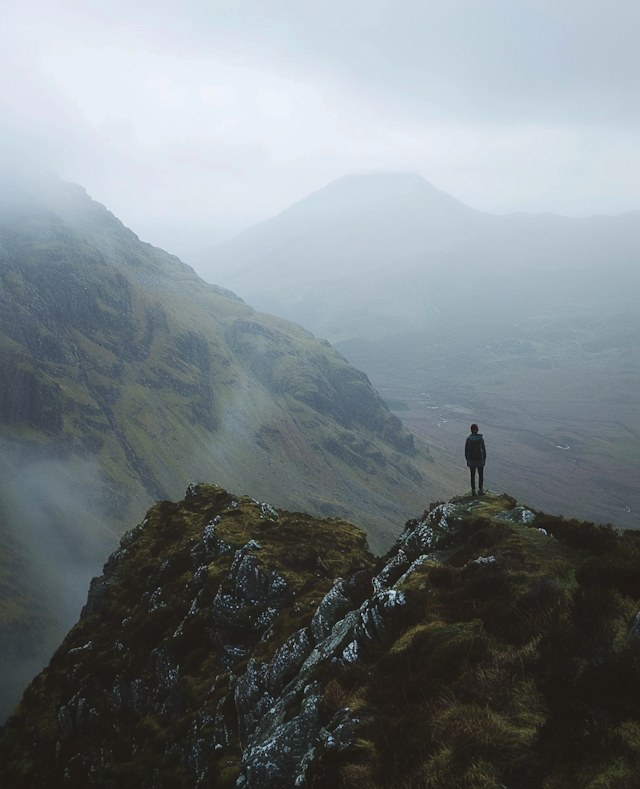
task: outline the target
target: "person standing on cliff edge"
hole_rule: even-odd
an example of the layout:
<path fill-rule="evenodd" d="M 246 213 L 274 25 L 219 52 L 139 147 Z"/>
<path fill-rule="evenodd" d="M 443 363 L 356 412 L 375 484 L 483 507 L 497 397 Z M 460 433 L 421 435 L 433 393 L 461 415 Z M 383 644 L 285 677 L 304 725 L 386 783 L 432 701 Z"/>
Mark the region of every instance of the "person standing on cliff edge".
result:
<path fill-rule="evenodd" d="M 466 440 L 465 449 L 465 457 L 470 470 L 471 482 L 472 496 L 476 496 L 476 486 L 475 481 L 477 468 L 479 486 L 478 491 L 478 495 L 484 495 L 483 484 L 483 472 L 486 459 L 486 449 L 483 437 L 478 431 L 478 424 L 471 424 L 471 433 Z"/>

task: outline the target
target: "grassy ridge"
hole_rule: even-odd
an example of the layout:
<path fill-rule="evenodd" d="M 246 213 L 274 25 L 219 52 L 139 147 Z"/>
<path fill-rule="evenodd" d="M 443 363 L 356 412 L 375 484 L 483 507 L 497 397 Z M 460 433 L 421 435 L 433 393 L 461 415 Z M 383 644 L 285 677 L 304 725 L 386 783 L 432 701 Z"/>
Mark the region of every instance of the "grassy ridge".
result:
<path fill-rule="evenodd" d="M 632 789 L 640 778 L 640 645 L 636 626 L 640 595 L 640 539 L 637 533 L 527 510 L 507 495 L 460 496 L 407 523 L 404 534 L 388 555 L 376 561 L 366 548 L 365 533 L 338 519 L 318 521 L 302 513 L 278 512 L 247 497 L 233 496 L 215 486 L 199 485 L 183 502 L 156 504 L 143 523 L 127 535 L 95 584 L 84 619 L 71 631 L 47 668 L 32 684 L 0 739 L 0 775 L 16 789 L 37 782 L 50 787 L 65 774 L 70 785 L 85 786 L 89 775 L 96 786 L 134 787 L 153 778 L 182 789 L 201 779 L 221 787 L 232 787 L 246 762 L 239 720 L 245 709 L 238 693 L 245 672 L 278 671 L 278 647 L 311 622 L 335 575 L 344 578 L 355 612 L 380 580 L 405 601 L 387 621 L 384 635 L 359 652 L 358 660 L 321 660 L 304 680 L 321 690 L 317 740 L 305 768 L 307 785 L 315 789 L 446 789 L 569 789 Z M 270 624 L 257 625 L 273 603 L 269 596 L 216 618 L 222 594 L 236 595 L 231 579 L 241 557 L 285 580 L 286 591 Z M 222 643 L 242 649 L 231 672 L 222 663 Z M 416 536 L 424 530 L 430 533 L 430 554 L 417 558 Z M 298 715 L 300 702 L 291 696 L 288 716 Z M 353 735 L 336 745 L 340 726 Z M 293 666 L 285 681 L 296 681 Z"/>
<path fill-rule="evenodd" d="M 311 786 L 371 789 L 477 787 L 557 788 L 632 787 L 640 780 L 640 682 L 640 645 L 629 634 L 640 605 L 640 540 L 636 531 L 617 533 L 613 529 L 537 513 L 535 528 L 497 519 L 516 501 L 488 496 L 479 502 L 453 500 L 465 512 L 453 515 L 454 529 L 435 545 L 450 554 L 445 564 L 426 562 L 400 588 L 411 600 L 396 638 L 387 650 L 329 682 L 324 693 L 329 715 L 342 705 L 359 711 L 363 722 L 354 750 L 336 760 L 329 752 L 318 766 Z M 539 533 L 544 527 L 553 537 Z"/>

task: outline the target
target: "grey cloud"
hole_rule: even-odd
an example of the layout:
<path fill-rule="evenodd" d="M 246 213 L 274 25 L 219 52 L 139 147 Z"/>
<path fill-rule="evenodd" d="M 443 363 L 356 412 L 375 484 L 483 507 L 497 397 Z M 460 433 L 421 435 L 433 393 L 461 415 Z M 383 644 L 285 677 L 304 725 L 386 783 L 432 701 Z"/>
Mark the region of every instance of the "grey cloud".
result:
<path fill-rule="evenodd" d="M 545 0 L 521 3 L 499 0 L 480 3 L 471 0 L 443 3 L 403 0 L 370 2 L 330 0 L 321 4 L 303 4 L 290 0 L 271 2 L 267 6 L 259 0 L 251 0 L 205 12 L 201 3 L 186 4 L 189 13 L 203 25 L 202 37 L 207 41 L 207 22 L 247 38 L 259 49 L 293 57 L 310 67 L 312 63 L 321 64 L 334 74 L 376 93 L 385 92 L 389 100 L 412 107 L 416 114 L 509 121 L 546 120 L 623 126 L 640 121 L 640 99 L 636 87 L 640 64 L 637 35 L 640 24 L 640 6 L 632 0 L 616 0 L 605 5 L 597 0 Z"/>
<path fill-rule="evenodd" d="M 7 0 L 0 37 L 0 66 L 13 77 L 0 86 L 3 147 L 10 157 L 46 164 L 65 178 L 80 183 L 145 239 L 183 255 L 270 216 L 348 172 L 414 171 L 464 201 L 484 210 L 547 210 L 572 214 L 631 210 L 639 207 L 640 155 L 637 144 L 640 98 L 636 85 L 640 62 L 635 36 L 640 20 L 640 6 L 631 0 L 584 0 L 418 2 L 414 0 L 328 0 L 319 5 L 286 0 L 220 0 L 216 2 L 160 0 L 28 1 Z"/>

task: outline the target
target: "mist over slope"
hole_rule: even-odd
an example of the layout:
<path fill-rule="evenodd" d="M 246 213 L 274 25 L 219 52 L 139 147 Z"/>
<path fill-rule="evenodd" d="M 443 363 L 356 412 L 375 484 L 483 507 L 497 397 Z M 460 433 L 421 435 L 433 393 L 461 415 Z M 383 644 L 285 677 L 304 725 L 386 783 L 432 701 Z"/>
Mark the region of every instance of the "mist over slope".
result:
<path fill-rule="evenodd" d="M 638 527 L 640 492 L 634 470 L 639 464 L 640 314 L 640 210 L 620 215 L 571 218 L 546 214 L 493 215 L 471 209 L 412 173 L 347 176 L 193 261 L 202 275 L 232 288 L 255 304 L 302 323 L 319 336 L 326 337 L 354 364 L 365 371 L 405 424 L 439 450 L 439 465 L 452 478 L 460 463 L 462 438 L 473 421 L 481 424 L 491 445 L 488 473 L 493 484 L 556 512 Z"/>
<path fill-rule="evenodd" d="M 227 290 L 207 284 L 176 258 L 141 241 L 104 207 L 92 201 L 81 187 L 54 180 L 5 177 L 0 192 L 0 464 L 4 472 L 0 484 L 0 532 L 9 549 L 0 561 L 2 661 L 18 668 L 31 658 L 43 664 L 49 645 L 76 620 L 89 580 L 126 526 L 156 500 L 179 496 L 190 482 L 209 477 L 229 487 L 251 485 L 256 495 L 282 506 L 350 518 L 366 528 L 372 548 L 382 550 L 392 542 L 398 515 L 422 504 L 433 464 L 426 450 L 404 428 L 373 389 L 365 375 L 351 367 L 333 348 L 288 321 L 258 313 Z"/>

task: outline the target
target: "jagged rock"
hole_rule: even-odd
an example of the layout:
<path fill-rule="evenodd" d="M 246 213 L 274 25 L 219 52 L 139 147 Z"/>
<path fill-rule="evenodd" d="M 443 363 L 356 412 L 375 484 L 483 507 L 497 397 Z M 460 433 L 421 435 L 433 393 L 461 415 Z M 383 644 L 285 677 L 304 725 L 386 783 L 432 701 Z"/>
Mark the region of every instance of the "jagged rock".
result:
<path fill-rule="evenodd" d="M 535 520 L 535 513 L 534 513 L 522 506 L 518 506 L 510 510 L 497 514 L 497 519 L 515 523 L 530 524 Z"/>
<path fill-rule="evenodd" d="M 211 606 L 209 634 L 214 644 L 219 650 L 226 668 L 230 669 L 249 654 L 250 648 L 268 628 L 280 611 L 287 586 L 286 580 L 275 571 L 266 572 L 262 569 L 260 559 L 249 552 L 256 549 L 257 543 L 253 540 L 237 551 L 225 583 L 218 591 Z"/>
<path fill-rule="evenodd" d="M 482 557 L 482 556 L 471 561 L 470 564 L 480 565 L 484 565 L 495 564 L 497 561 L 495 556 Z"/>
<path fill-rule="evenodd" d="M 117 581 L 117 572 L 119 563 L 126 555 L 126 548 L 121 542 L 121 547 L 112 554 L 103 569 L 103 577 L 92 579 L 87 601 L 81 611 L 80 618 L 83 619 L 87 617 L 100 612 L 109 593 L 109 588 Z M 133 537 L 125 539 L 125 545 L 130 543 Z"/>
<path fill-rule="evenodd" d="M 372 584 L 374 593 L 379 594 L 389 587 L 406 571 L 410 564 L 408 557 L 402 549 L 399 549 L 385 566 L 379 574 L 372 579 Z"/>
<path fill-rule="evenodd" d="M 272 521 L 276 521 L 278 519 L 279 515 L 276 509 L 271 505 L 267 503 L 263 503 L 260 505 L 261 509 L 261 513 L 264 518 Z"/>
<path fill-rule="evenodd" d="M 81 655 L 93 647 L 93 642 L 89 641 L 85 645 L 75 648 L 69 650 L 67 654 L 70 661 L 74 658 Z"/>
<path fill-rule="evenodd" d="M 292 720 L 285 720 L 287 707 L 274 708 L 270 715 L 262 721 L 254 739 L 246 747 L 243 762 L 243 771 L 237 783 L 237 787 L 245 789 L 283 789 L 287 787 L 304 787 L 306 783 L 305 777 L 306 771 L 314 756 L 315 750 L 320 740 L 319 733 L 321 728 L 320 717 L 321 693 L 319 683 L 310 683 L 304 687 L 299 697 L 295 699 L 295 704 L 300 710 Z M 294 707 L 294 700 L 290 698 L 288 707 Z"/>
<path fill-rule="evenodd" d="M 291 785 L 291 774 L 295 773 L 295 786 L 304 786 L 306 770 L 313 759 L 315 752 L 326 740 L 327 730 L 320 725 L 319 712 L 320 694 L 318 684 L 313 681 L 313 675 L 319 664 L 325 662 L 335 662 L 345 665 L 358 661 L 372 644 L 382 642 L 388 635 L 390 620 L 396 607 L 405 604 L 404 594 L 393 589 L 377 595 L 335 622 L 329 635 L 313 648 L 306 659 L 302 660 L 309 643 L 302 633 L 298 634 L 294 643 L 303 645 L 295 659 L 300 664 L 296 675 L 278 696 L 261 690 L 258 671 L 251 665 L 246 672 L 250 675 L 241 685 L 243 710 L 251 710 L 242 717 L 245 748 L 241 786 L 269 789 Z M 348 726 L 343 720 L 343 734 L 346 742 Z M 332 595 L 332 599 L 343 596 L 341 592 Z M 245 724 L 249 716 L 253 728 Z M 288 774 L 288 783 L 282 783 Z M 298 711 L 291 717 L 291 710 Z"/>
<path fill-rule="evenodd" d="M 312 636 L 316 643 L 322 640 L 329 635 L 334 624 L 348 612 L 352 607 L 351 601 L 345 590 L 345 583 L 342 578 L 338 578 L 334 582 L 332 589 L 327 593 L 318 606 L 311 622 L 310 628 Z"/>
<path fill-rule="evenodd" d="M 204 545 L 206 558 L 210 560 L 216 557 L 232 550 L 232 547 L 219 538 L 216 533 L 216 526 L 221 522 L 218 515 L 214 520 L 209 523 L 205 528 L 202 535 L 202 545 Z"/>
<path fill-rule="evenodd" d="M 37 678 L 0 739 L 0 785 L 20 789 L 69 785 L 119 789 L 131 786 L 186 789 L 209 786 L 273 789 L 353 784 L 353 775 L 366 775 L 372 786 L 385 786 L 380 770 L 410 786 L 417 769 L 442 771 L 441 786 L 462 785 L 477 756 L 504 785 L 523 789 L 557 739 L 591 750 L 601 747 L 576 724 L 605 727 L 608 706 L 625 714 L 622 727 L 608 730 L 596 764 L 627 770 L 625 780 L 637 770 L 631 735 L 640 724 L 640 692 L 630 679 L 638 663 L 634 643 L 640 640 L 640 613 L 629 623 L 630 598 L 587 583 L 576 591 L 567 584 L 581 585 L 585 547 L 569 573 L 570 551 L 560 544 L 562 519 L 553 526 L 559 537 L 550 542 L 524 524 L 496 517 L 514 510 L 508 499 L 487 495 L 485 505 L 458 498 L 408 525 L 393 551 L 377 563 L 365 547 L 364 534 L 344 521 L 301 519 L 299 514 L 280 512 L 277 521 L 265 522 L 260 504 L 242 497 L 231 510 L 218 489 L 196 486 L 184 503 L 153 508 L 146 523 L 105 566 L 105 575 L 90 588 L 107 588 L 100 606 L 71 631 L 46 672 Z M 581 681 L 565 674 L 573 659 L 592 667 L 583 676 L 606 676 L 607 692 L 580 697 Z M 632 534 L 617 555 L 624 569 L 637 546 Z M 603 621 L 607 649 L 596 650 L 592 634 Z M 618 583 L 608 558 L 599 569 L 607 583 Z M 425 754 L 414 743 L 422 730 L 433 740 Z M 576 636 L 583 621 L 590 621 L 586 642 Z M 545 687 L 562 687 L 561 705 Z M 611 557 L 619 543 L 606 532 Z M 574 523 L 565 528 L 567 539 L 577 539 Z M 571 773 L 577 775 L 596 762 L 590 759 Z M 332 580 L 317 571 L 319 558 Z M 551 574 L 559 568 L 564 572 L 562 583 Z"/>
<path fill-rule="evenodd" d="M 153 613 L 161 608 L 166 606 L 162 599 L 162 587 L 158 587 L 151 595 L 149 599 L 148 606 L 148 612 Z"/>
<path fill-rule="evenodd" d="M 83 694 L 77 693 L 64 705 L 60 706 L 57 713 L 58 735 L 59 740 L 71 739 L 78 731 L 95 736 L 99 733 L 100 716 L 98 710 L 94 708 Z"/>
<path fill-rule="evenodd" d="M 399 539 L 401 545 L 406 554 L 413 557 L 423 554 L 431 548 L 442 535 L 451 531 L 454 520 L 465 510 L 461 504 L 447 503 L 438 505 L 428 513 L 426 518 L 421 521 L 409 521 L 405 530 Z"/>

